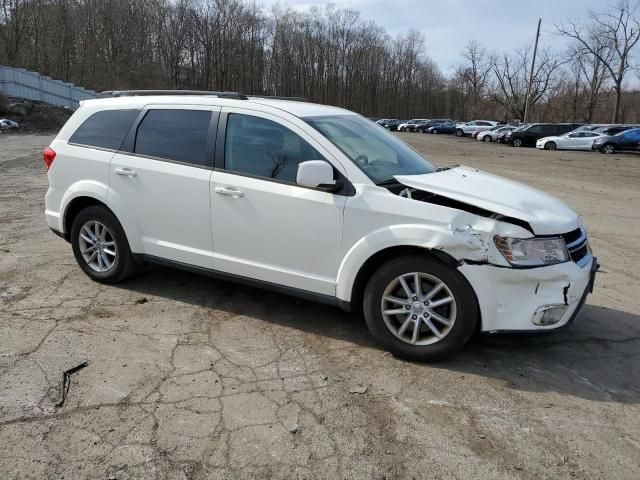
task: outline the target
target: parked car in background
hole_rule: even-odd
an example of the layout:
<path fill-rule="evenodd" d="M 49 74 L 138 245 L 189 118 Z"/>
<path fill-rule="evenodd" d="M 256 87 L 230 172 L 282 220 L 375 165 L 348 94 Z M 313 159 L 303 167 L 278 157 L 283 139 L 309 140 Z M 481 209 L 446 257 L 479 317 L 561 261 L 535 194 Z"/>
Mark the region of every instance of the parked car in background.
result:
<path fill-rule="evenodd" d="M 400 124 L 397 129 L 399 131 L 403 131 L 401 132 L 407 131 L 412 132 L 416 131 L 416 125 L 420 124 L 424 122 L 428 121 L 428 119 L 412 119 Z"/>
<path fill-rule="evenodd" d="M 455 133 L 457 137 L 470 136 L 477 132 L 481 131 L 488 130 L 499 124 L 495 121 L 481 120 L 475 120 L 469 122 L 456 125 Z"/>
<path fill-rule="evenodd" d="M 630 129 L 637 128 L 637 126 L 631 125 L 610 125 L 608 126 L 600 127 L 593 130 L 598 133 L 601 133 L 605 135 L 615 135 Z"/>
<path fill-rule="evenodd" d="M 509 143 L 512 132 L 526 128 L 529 124 L 521 123 L 521 124 L 514 126 L 514 129 L 510 131 L 503 131 L 498 134 L 496 138 L 497 143 Z"/>
<path fill-rule="evenodd" d="M 0 119 L 0 130 L 10 130 L 17 129 L 19 128 L 19 124 L 14 121 L 7 119 Z"/>
<path fill-rule="evenodd" d="M 581 124 L 569 123 L 563 124 L 557 123 L 534 123 L 522 129 L 518 129 L 511 132 L 508 143 L 515 147 L 530 146 L 535 146 L 537 141 L 541 138 L 551 136 L 558 136 L 569 132 L 581 126 Z"/>
<path fill-rule="evenodd" d="M 618 133 L 615 135 L 604 135 L 599 137 L 594 141 L 592 146 L 593 150 L 600 151 L 601 153 L 612 154 L 619 151 L 637 151 L 640 144 L 640 128 L 635 128 Z"/>
<path fill-rule="evenodd" d="M 538 149 L 553 150 L 591 150 L 595 140 L 603 135 L 596 132 L 577 129 L 575 130 L 560 136 L 551 136 L 542 138 L 536 141 L 536 146 Z"/>
<path fill-rule="evenodd" d="M 436 134 L 453 134 L 456 129 L 456 124 L 449 122 L 441 123 L 432 125 L 427 129 L 427 133 Z"/>
<path fill-rule="evenodd" d="M 382 119 L 375 122 L 377 123 L 385 128 L 389 129 L 390 131 L 394 131 L 398 129 L 398 127 L 401 123 L 402 122 L 398 119 Z"/>
<path fill-rule="evenodd" d="M 420 133 L 427 133 L 428 129 L 433 126 L 436 125 L 448 123 L 453 123 L 453 121 L 449 119 L 432 119 L 416 124 L 415 130 Z"/>
<path fill-rule="evenodd" d="M 480 141 L 491 142 L 497 140 L 499 134 L 504 132 L 505 133 L 512 131 L 517 127 L 508 125 L 499 125 L 488 130 L 482 131 L 476 133 L 476 139 Z"/>

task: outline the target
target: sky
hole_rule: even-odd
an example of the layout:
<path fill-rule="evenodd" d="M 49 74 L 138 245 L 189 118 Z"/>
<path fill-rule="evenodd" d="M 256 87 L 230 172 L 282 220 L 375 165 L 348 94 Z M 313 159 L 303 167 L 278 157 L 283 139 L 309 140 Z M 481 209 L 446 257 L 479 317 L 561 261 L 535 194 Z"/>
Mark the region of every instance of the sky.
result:
<path fill-rule="evenodd" d="M 548 47 L 557 51 L 563 51 L 568 39 L 554 34 L 556 23 L 563 18 L 576 18 L 585 17 L 589 10 L 604 11 L 607 7 L 607 0 L 420 0 L 332 0 L 338 8 L 353 8 L 360 11 L 361 18 L 374 21 L 385 28 L 392 36 L 413 29 L 422 32 L 425 40 L 425 53 L 434 60 L 445 74 L 451 73 L 460 59 L 460 53 L 469 40 L 474 39 L 492 51 L 510 50 L 533 44 L 538 17 L 542 19 L 541 34 L 539 48 Z M 305 11 L 313 6 L 324 7 L 328 1 L 300 0 L 261 0 L 264 8 L 269 9 L 273 4 L 288 5 L 297 10 Z"/>

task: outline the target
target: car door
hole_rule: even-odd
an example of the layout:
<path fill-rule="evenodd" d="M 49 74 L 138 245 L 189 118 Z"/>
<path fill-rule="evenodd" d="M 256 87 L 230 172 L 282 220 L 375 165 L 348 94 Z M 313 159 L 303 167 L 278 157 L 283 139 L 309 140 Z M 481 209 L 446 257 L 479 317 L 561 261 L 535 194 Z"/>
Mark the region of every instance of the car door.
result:
<path fill-rule="evenodd" d="M 223 108 L 216 152 L 216 167 L 211 180 L 212 216 L 214 244 L 214 268 L 219 271 L 326 295 L 335 295 L 335 281 L 339 264 L 345 195 L 299 186 L 295 182 L 298 163 L 309 160 L 331 160 L 327 151 L 304 130 L 292 123 L 275 115 L 236 108 Z"/>
<path fill-rule="evenodd" d="M 595 139 L 598 135 L 592 132 L 586 131 L 578 132 L 578 137 L 575 142 L 575 146 L 572 148 L 583 150 L 591 150 L 592 145 Z"/>
<path fill-rule="evenodd" d="M 540 138 L 544 137 L 543 130 L 543 125 L 534 125 L 529 128 L 521 133 L 523 141 L 523 145 L 528 146 L 535 145 L 536 141 Z"/>
<path fill-rule="evenodd" d="M 568 134 L 558 134 L 556 141 L 558 148 L 563 149 L 580 149 L 580 141 L 582 132 L 576 132 Z"/>
<path fill-rule="evenodd" d="M 186 264 L 209 268 L 213 267 L 213 247 L 210 208 L 209 182 L 213 166 L 214 134 L 219 114 L 220 107 L 159 105 L 146 107 L 125 140 L 122 150 L 111 159 L 110 185 L 107 198 L 108 204 L 119 204 L 119 211 L 127 212 L 121 220 L 127 234 L 135 237 L 133 243 L 140 245 L 143 254 Z"/>
<path fill-rule="evenodd" d="M 634 129 L 626 132 L 622 135 L 621 142 L 617 148 L 620 150 L 629 150 L 634 151 L 638 148 L 638 144 L 640 141 L 640 129 Z"/>

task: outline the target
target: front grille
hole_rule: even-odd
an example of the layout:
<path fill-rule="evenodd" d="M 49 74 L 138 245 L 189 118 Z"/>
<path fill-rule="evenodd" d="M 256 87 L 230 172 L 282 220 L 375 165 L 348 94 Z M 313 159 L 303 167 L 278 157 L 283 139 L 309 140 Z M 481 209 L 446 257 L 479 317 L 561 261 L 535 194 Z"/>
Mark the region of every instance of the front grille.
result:
<path fill-rule="evenodd" d="M 575 230 L 561 235 L 564 239 L 571 258 L 576 263 L 581 266 L 588 261 L 589 249 L 586 230 L 579 228 Z"/>

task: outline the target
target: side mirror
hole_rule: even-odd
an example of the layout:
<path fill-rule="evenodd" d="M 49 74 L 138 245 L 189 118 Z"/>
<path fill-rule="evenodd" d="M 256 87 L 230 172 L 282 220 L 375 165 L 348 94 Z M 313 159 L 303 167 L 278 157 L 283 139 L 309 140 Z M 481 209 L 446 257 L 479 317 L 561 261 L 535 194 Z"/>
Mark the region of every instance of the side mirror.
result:
<path fill-rule="evenodd" d="M 339 182 L 334 181 L 333 167 L 327 162 L 323 160 L 310 160 L 302 162 L 298 165 L 298 169 L 296 179 L 296 183 L 301 186 L 319 188 L 317 187 L 325 188 L 330 191 L 340 188 Z"/>

